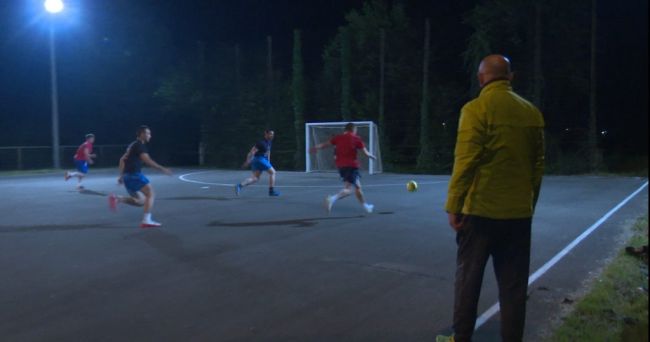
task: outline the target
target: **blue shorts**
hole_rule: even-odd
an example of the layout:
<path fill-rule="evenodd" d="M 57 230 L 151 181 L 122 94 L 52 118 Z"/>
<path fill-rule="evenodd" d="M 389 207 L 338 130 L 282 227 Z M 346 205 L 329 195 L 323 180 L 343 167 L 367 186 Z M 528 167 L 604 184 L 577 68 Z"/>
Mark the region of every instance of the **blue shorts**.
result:
<path fill-rule="evenodd" d="M 251 163 L 251 167 L 252 171 L 266 171 L 271 168 L 272 168 L 272 166 L 270 162 L 266 157 L 261 156 L 259 157 L 254 157 Z"/>
<path fill-rule="evenodd" d="M 78 160 L 74 159 L 74 163 L 77 170 L 82 173 L 87 175 L 89 167 L 87 160 Z"/>
<path fill-rule="evenodd" d="M 133 174 L 124 174 L 122 179 L 125 187 L 128 193 L 133 197 L 138 197 L 137 191 L 138 193 L 145 185 L 149 184 L 149 180 L 141 173 L 135 173 Z"/>
<path fill-rule="evenodd" d="M 358 168 L 348 167 L 344 167 L 339 169 L 339 174 L 341 178 L 344 182 L 347 182 L 352 184 L 356 187 L 358 187 L 357 182 L 361 176 L 358 171 Z"/>

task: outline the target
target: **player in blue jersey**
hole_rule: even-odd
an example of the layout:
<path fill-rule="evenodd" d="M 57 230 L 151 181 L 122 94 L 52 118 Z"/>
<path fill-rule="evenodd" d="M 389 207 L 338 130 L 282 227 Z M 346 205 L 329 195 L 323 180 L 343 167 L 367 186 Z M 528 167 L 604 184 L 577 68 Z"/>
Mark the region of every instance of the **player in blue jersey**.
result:
<path fill-rule="evenodd" d="M 276 171 L 271 164 L 271 151 L 272 141 L 274 137 L 274 130 L 267 129 L 264 133 L 264 138 L 256 143 L 250 150 L 242 167 L 244 168 L 250 165 L 253 175 L 235 186 L 235 193 L 239 196 L 243 188 L 258 181 L 262 172 L 267 172 L 269 175 L 269 196 L 278 196 L 280 195 L 274 188 L 275 183 Z"/>
<path fill-rule="evenodd" d="M 156 163 L 149 155 L 146 145 L 151 138 L 151 132 L 148 126 L 140 126 L 136 133 L 137 139 L 129 145 L 126 152 L 121 158 L 119 163 L 120 175 L 118 179 L 118 183 L 123 184 L 130 196 L 129 197 L 117 196 L 113 194 L 109 194 L 109 206 L 114 212 L 117 208 L 117 203 L 124 203 L 144 207 L 144 213 L 140 228 L 158 227 L 162 225 L 158 222 L 154 221 L 151 216 L 155 196 L 153 188 L 148 179 L 142 173 L 142 163 L 157 169 L 168 175 L 172 174 L 170 170 Z"/>

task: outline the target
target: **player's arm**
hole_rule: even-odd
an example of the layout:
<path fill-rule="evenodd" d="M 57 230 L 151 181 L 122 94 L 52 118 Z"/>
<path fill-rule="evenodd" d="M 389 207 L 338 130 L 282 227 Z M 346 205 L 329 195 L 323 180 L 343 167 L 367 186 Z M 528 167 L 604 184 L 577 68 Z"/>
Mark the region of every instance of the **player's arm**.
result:
<path fill-rule="evenodd" d="M 118 184 L 122 184 L 123 182 L 124 169 L 126 160 L 128 157 L 128 149 L 127 152 L 120 158 L 119 163 L 119 169 L 120 173 L 118 179 Z"/>
<path fill-rule="evenodd" d="M 317 150 L 327 148 L 333 146 L 330 141 L 326 141 L 326 142 L 321 143 L 314 146 L 310 148 L 310 153 L 315 153 Z"/>
<path fill-rule="evenodd" d="M 368 151 L 366 147 L 363 147 L 362 152 L 363 150 L 363 152 L 367 157 L 371 159 L 375 159 L 376 161 L 376 156 L 375 156 Z"/>
<path fill-rule="evenodd" d="M 254 146 L 253 146 L 247 155 L 245 161 L 242 165 L 242 168 L 246 168 L 251 162 L 255 153 L 258 151 L 256 147 Z"/>
<path fill-rule="evenodd" d="M 162 166 L 157 163 L 150 157 L 148 153 L 141 153 L 140 155 L 140 159 L 147 165 L 151 167 L 155 168 L 159 170 L 167 175 L 171 175 L 172 174 L 171 170 L 168 169 Z"/>
<path fill-rule="evenodd" d="M 455 230 L 459 230 L 462 226 L 463 221 L 462 209 L 464 205 L 465 198 L 474 180 L 475 174 L 481 157 L 484 151 L 484 141 L 486 138 L 486 126 L 481 118 L 481 114 L 473 108 L 466 105 L 461 111 L 457 139 L 454 154 L 454 163 L 452 175 L 448 187 L 448 191 L 445 209 L 449 215 L 450 224 Z"/>
<path fill-rule="evenodd" d="M 89 164 L 93 164 L 93 160 L 92 159 L 95 155 L 90 153 L 90 152 L 89 148 L 85 147 L 83 151 L 84 151 L 84 158 Z"/>

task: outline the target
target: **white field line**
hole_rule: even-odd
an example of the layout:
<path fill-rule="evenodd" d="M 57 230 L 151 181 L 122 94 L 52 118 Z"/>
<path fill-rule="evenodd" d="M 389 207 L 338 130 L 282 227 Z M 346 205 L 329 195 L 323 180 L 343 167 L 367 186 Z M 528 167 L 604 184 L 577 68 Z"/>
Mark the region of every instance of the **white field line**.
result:
<path fill-rule="evenodd" d="M 544 274 L 583 240 L 599 227 L 610 217 L 646 187 L 648 186 L 647 180 L 644 184 L 613 208 L 587 229 L 535 272 L 529 276 L 528 285 L 530 285 Z M 486 322 L 499 311 L 499 304 L 498 302 L 493 305 L 480 316 L 477 319 L 475 326 L 475 330 L 479 329 Z"/>
<path fill-rule="evenodd" d="M 199 184 L 204 185 L 208 185 L 230 187 L 234 187 L 237 183 L 225 183 L 207 182 L 203 181 L 193 180 L 188 177 L 199 174 L 204 173 L 213 172 L 215 171 L 200 171 L 184 174 L 179 176 L 178 179 L 185 182 Z M 340 184 L 336 185 L 276 185 L 275 188 L 341 188 Z M 363 186 L 364 188 L 375 187 L 406 186 L 406 183 L 385 183 L 383 184 L 364 184 Z M 426 185 L 443 183 L 447 183 L 447 181 L 432 181 L 430 182 L 418 182 L 418 185 Z M 334 176 L 332 183 L 336 183 Z M 265 185 L 252 185 L 255 186 L 267 186 Z"/>

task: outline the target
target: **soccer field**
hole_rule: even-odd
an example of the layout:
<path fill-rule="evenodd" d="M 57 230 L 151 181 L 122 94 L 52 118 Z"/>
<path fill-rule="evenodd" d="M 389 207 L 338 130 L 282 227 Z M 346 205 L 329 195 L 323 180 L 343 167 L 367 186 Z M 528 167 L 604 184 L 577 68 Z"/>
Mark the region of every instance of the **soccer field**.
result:
<path fill-rule="evenodd" d="M 322 205 L 326 195 L 335 193 L 342 186 L 335 173 L 278 172 L 276 188 L 282 196 L 270 198 L 267 194 L 267 174 L 237 197 L 232 186 L 250 175 L 247 171 L 203 170 L 176 170 L 171 178 L 146 169 L 157 195 L 153 217 L 164 225 L 160 228 L 138 229 L 143 209 L 121 205 L 117 213 L 108 211 L 107 193 L 127 194 L 116 182 L 117 170 L 91 170 L 82 192 L 75 191 L 75 180 L 64 182 L 62 174 L 0 177 L 0 218 L 0 341 L 432 341 L 437 333 L 447 332 L 451 326 L 456 245 L 443 208 L 449 176 L 388 174 L 364 175 L 362 179 L 367 200 L 375 205 L 375 212 L 367 215 L 353 197 L 338 201 L 329 216 Z M 647 179 L 630 177 L 548 176 L 544 180 L 533 226 L 530 293 L 526 337 L 532 340 L 559 308 L 563 299 L 570 296 L 616 251 L 625 234 L 624 225 L 648 211 Z M 499 341 L 496 287 L 491 267 L 487 268 L 481 300 L 477 341 Z M 406 182 L 414 178 L 419 184 L 418 192 L 406 192 Z"/>

